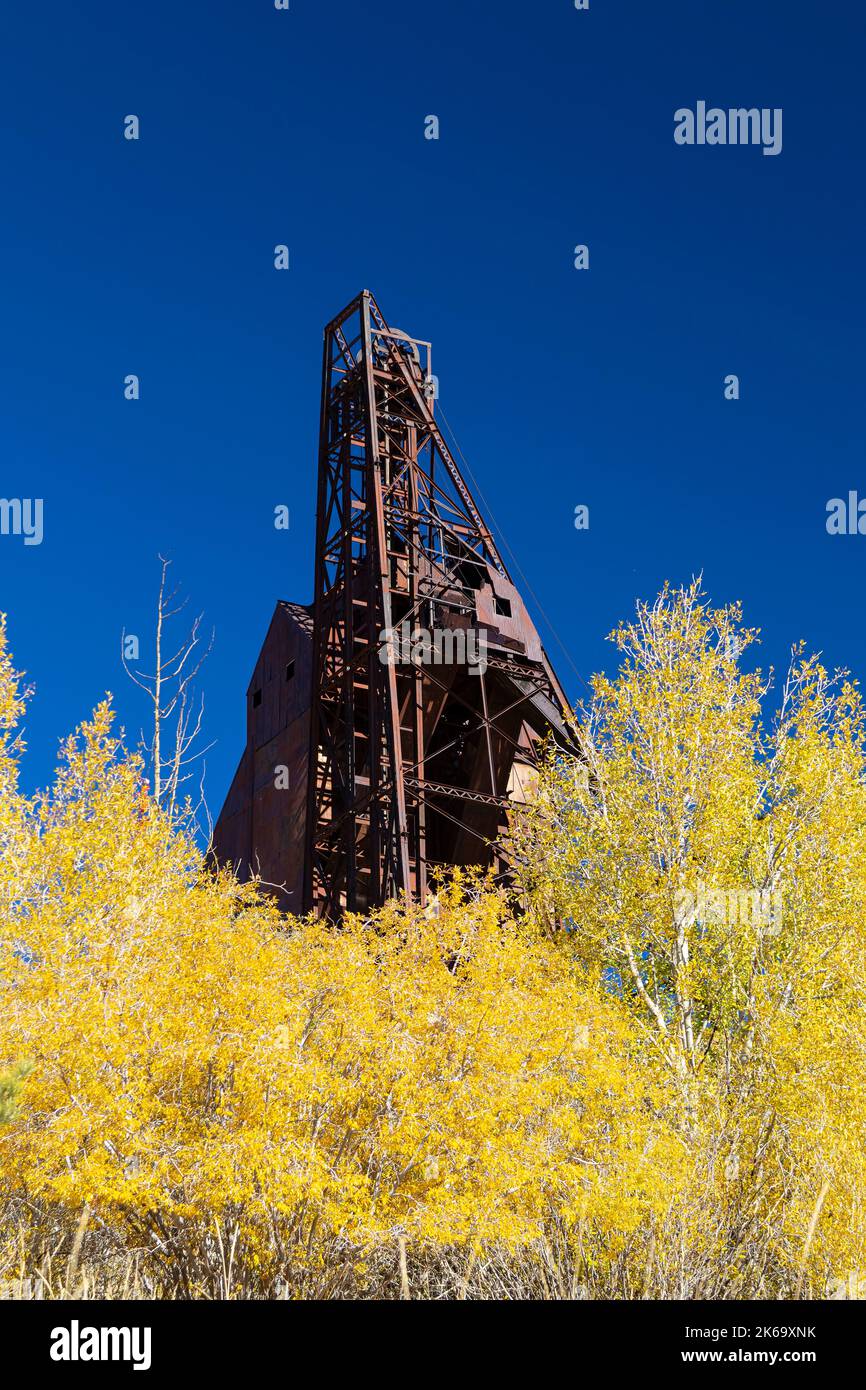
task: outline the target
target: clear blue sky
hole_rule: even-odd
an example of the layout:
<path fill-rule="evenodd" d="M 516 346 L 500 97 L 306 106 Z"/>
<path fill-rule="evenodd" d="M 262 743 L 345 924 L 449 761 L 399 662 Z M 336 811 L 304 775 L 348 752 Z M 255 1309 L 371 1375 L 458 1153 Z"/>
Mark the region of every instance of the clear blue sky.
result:
<path fill-rule="evenodd" d="M 38 689 L 28 719 L 27 786 L 47 781 L 60 738 L 110 689 L 130 734 L 137 734 L 145 709 L 119 668 L 120 629 L 149 634 L 160 549 L 217 632 L 206 674 L 209 804 L 218 811 L 244 740 L 244 689 L 277 598 L 311 598 L 321 328 L 363 285 L 372 288 L 390 322 L 432 342 L 444 407 L 497 520 L 583 676 L 613 661 L 603 637 L 636 601 L 701 569 L 716 600 L 743 599 L 748 621 L 765 629 L 764 661 L 779 664 L 798 637 L 863 676 L 866 666 L 863 590 L 866 539 L 826 535 L 826 500 L 866 486 L 863 443 L 864 9 L 850 0 L 742 0 L 724 5 L 691 0 L 596 0 L 582 13 L 569 0 L 293 1 L 287 14 L 267 0 L 76 4 L 47 0 L 6 14 L 2 58 L 2 496 L 45 499 L 43 545 L 0 536 L 0 606 L 8 612 L 13 650 Z M 680 148 L 673 142 L 674 110 L 697 104 L 783 108 L 784 146 L 775 159 L 754 148 Z M 551 655 L 572 695 L 581 690 L 572 670 L 542 627 Z M 292 270 L 273 270 L 275 244 L 290 245 Z M 141 376 L 141 401 L 123 400 L 126 374 Z M 590 272 L 573 269 L 575 244 L 590 245 Z M 273 530 L 273 507 L 290 506 L 291 530 Z M 723 379 L 738 373 L 742 399 L 724 401 Z M 590 505 L 590 532 L 573 529 L 576 504 Z M 140 116 L 141 140 L 123 140 L 125 115 Z M 440 116 L 441 140 L 424 140 L 426 115 Z"/>

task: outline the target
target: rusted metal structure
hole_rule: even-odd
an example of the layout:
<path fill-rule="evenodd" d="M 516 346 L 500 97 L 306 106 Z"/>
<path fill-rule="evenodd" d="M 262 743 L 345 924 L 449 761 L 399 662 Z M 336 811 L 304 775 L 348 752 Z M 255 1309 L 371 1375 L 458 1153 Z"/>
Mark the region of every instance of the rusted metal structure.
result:
<path fill-rule="evenodd" d="M 321 409 L 314 599 L 309 607 L 279 603 L 248 691 L 248 744 L 215 831 L 215 853 L 244 874 L 256 871 L 279 891 L 287 908 L 338 918 L 346 910 L 365 911 L 404 890 L 424 902 L 436 869 L 477 863 L 508 873 L 501 841 L 510 808 L 525 798 L 540 742 L 548 736 L 575 752 L 565 697 L 503 558 L 436 421 L 430 345 L 388 326 L 369 290 L 362 292 L 325 330 Z"/>

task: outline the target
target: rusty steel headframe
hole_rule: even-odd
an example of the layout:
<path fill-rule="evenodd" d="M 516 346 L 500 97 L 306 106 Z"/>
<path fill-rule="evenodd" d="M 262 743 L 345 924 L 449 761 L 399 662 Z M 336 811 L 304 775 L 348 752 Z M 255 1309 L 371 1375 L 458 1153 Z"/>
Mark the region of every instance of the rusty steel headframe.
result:
<path fill-rule="evenodd" d="M 565 697 L 497 546 L 436 422 L 430 346 L 389 327 L 370 291 L 364 291 L 325 329 L 320 432 L 303 907 L 328 917 L 369 909 L 404 891 L 424 902 L 435 868 L 475 863 L 508 872 L 501 840 L 510 808 L 521 799 L 540 744 L 547 735 L 574 751 Z M 464 661 L 395 660 L 393 633 L 418 630 L 477 635 L 484 661 L 473 672 Z"/>

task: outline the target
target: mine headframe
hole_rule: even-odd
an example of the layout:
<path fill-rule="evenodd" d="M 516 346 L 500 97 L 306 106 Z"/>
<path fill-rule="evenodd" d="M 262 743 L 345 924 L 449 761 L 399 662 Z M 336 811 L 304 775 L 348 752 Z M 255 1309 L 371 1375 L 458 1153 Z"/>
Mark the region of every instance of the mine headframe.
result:
<path fill-rule="evenodd" d="M 388 326 L 372 295 L 365 290 L 325 330 L 320 429 L 304 895 L 306 909 L 337 919 L 345 910 L 366 911 L 404 890 L 424 903 L 436 868 L 475 864 L 506 874 L 509 866 L 501 841 L 510 808 L 525 798 L 540 742 L 549 736 L 573 750 L 565 697 L 484 519 L 437 425 L 430 346 Z"/>

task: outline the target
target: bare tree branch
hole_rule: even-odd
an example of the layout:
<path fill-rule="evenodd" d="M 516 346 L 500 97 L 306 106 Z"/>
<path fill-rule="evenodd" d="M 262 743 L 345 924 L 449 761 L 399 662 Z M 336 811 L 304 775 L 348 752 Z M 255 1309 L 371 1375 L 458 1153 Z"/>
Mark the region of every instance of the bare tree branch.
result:
<path fill-rule="evenodd" d="M 154 799 L 173 816 L 177 808 L 180 789 L 192 775 L 182 770 L 205 756 L 213 742 L 200 749 L 196 746 L 202 732 L 204 713 L 204 698 L 196 695 L 194 683 L 213 648 L 214 631 L 205 647 L 202 635 L 203 613 L 196 616 L 186 636 L 169 657 L 163 655 L 167 624 L 186 609 L 188 598 L 179 599 L 180 585 L 168 590 L 167 581 L 171 561 L 160 555 L 161 568 L 155 627 L 155 669 L 153 675 L 131 669 L 125 650 L 126 631 L 123 632 L 122 663 L 125 671 L 134 684 L 146 694 L 152 706 L 153 734 L 149 742 L 142 737 L 142 744 L 150 763 Z M 210 835 L 212 822 L 203 791 L 204 763 L 195 813 L 204 809 Z"/>

